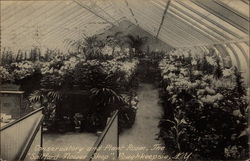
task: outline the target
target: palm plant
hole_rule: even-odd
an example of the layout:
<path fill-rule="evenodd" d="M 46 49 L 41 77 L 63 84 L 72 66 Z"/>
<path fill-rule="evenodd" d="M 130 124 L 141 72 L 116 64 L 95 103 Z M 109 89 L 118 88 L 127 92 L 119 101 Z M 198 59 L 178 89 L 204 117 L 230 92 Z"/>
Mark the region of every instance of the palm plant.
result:
<path fill-rule="evenodd" d="M 140 37 L 139 35 L 135 36 L 134 36 L 130 34 L 128 34 L 128 35 L 124 37 L 126 38 L 125 43 L 126 43 L 130 45 L 130 47 L 135 49 L 135 52 L 140 53 L 141 53 L 141 50 L 143 46 L 147 40 L 149 38 L 145 37 Z"/>
<path fill-rule="evenodd" d="M 104 87 L 100 88 L 100 87 L 98 88 L 93 88 L 89 91 L 91 91 L 91 95 L 94 99 L 98 100 L 98 105 L 108 106 L 108 105 L 117 103 L 122 102 L 124 101 L 122 96 L 120 95 L 112 89 L 110 88 Z"/>
<path fill-rule="evenodd" d="M 118 108 L 124 103 L 124 99 L 123 98 L 119 93 L 119 89 L 120 89 L 118 81 L 116 81 L 120 78 L 115 75 L 98 74 L 98 78 L 100 79 L 94 79 L 98 81 L 94 81 L 95 83 L 90 90 L 91 96 L 90 96 L 95 103 L 96 109 L 95 107 L 95 111 L 99 117 L 101 126 L 101 128 L 105 127 L 106 123 L 106 120 L 114 110 Z"/>
<path fill-rule="evenodd" d="M 122 103 L 123 101 L 122 95 L 118 94 L 121 89 L 119 82 L 120 78 L 120 76 L 116 74 L 109 74 L 109 75 L 102 73 L 97 73 L 98 75 L 99 76 L 95 78 L 100 78 L 95 81 L 95 85 L 93 85 L 91 89 L 90 89 L 92 97 L 93 98 L 99 101 L 97 105 L 100 105 L 105 107 L 116 103 Z"/>
<path fill-rule="evenodd" d="M 78 40 L 69 40 L 69 45 L 76 49 L 77 52 L 79 53 L 83 53 L 86 57 L 88 59 L 92 59 L 94 57 L 98 56 L 100 47 L 104 45 L 98 40 L 96 36 L 91 36 L 89 37 L 85 37 Z"/>
<path fill-rule="evenodd" d="M 35 104 L 38 103 L 42 106 L 40 107 L 44 107 L 44 110 L 43 110 L 45 117 L 44 121 L 45 125 L 47 128 L 51 128 L 54 125 L 56 117 L 56 105 L 58 101 L 62 98 L 62 93 L 59 91 L 55 91 L 51 90 L 39 89 L 41 90 L 37 90 L 30 94 L 30 95 L 28 98 L 31 104 Z"/>
<path fill-rule="evenodd" d="M 43 89 L 39 89 L 41 90 L 37 90 L 30 94 L 28 98 L 31 103 L 37 103 L 37 102 L 41 104 L 41 106 L 47 107 L 45 106 L 49 103 L 57 104 L 56 103 L 61 100 L 62 96 L 62 92 L 60 91 L 51 90 Z"/>

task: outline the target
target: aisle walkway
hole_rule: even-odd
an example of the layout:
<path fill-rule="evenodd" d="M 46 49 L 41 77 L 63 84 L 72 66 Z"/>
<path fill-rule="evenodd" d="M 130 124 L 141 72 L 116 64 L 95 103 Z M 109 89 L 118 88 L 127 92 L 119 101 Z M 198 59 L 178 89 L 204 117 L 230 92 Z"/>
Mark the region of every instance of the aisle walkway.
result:
<path fill-rule="evenodd" d="M 157 103 L 159 99 L 158 92 L 158 90 L 151 84 L 149 84 L 141 83 L 138 92 L 139 103 L 138 104 L 138 109 L 135 123 L 131 129 L 126 130 L 121 134 L 120 135 L 120 147 L 130 147 L 134 146 L 134 148 L 145 147 L 145 149 L 141 148 L 142 149 L 132 150 L 132 151 L 127 149 L 125 150 L 120 150 L 120 160 L 124 160 L 122 158 L 126 156 L 126 157 L 131 156 L 135 156 L 139 154 L 142 155 L 162 155 L 163 151 L 158 149 L 159 150 L 150 150 L 154 145 L 161 144 L 161 148 L 163 146 L 164 146 L 158 138 L 157 134 L 159 133 L 159 129 L 158 126 L 159 122 L 162 112 L 161 106 Z M 138 159 L 141 160 L 147 160 L 145 159 Z M 135 160 L 139 160 L 137 159 L 132 159 Z"/>
<path fill-rule="evenodd" d="M 164 147 L 163 143 L 158 138 L 158 134 L 160 129 L 158 127 L 159 121 L 161 117 L 162 111 L 161 107 L 158 103 L 159 98 L 158 94 L 158 90 L 151 84 L 141 83 L 138 90 L 138 96 L 139 100 L 137 114 L 135 123 L 131 129 L 126 129 L 122 134 L 121 132 L 119 142 L 120 148 L 120 154 L 119 161 L 123 160 L 144 161 L 154 160 L 155 161 L 159 161 L 162 159 L 157 159 L 145 158 L 154 155 L 162 157 L 163 149 L 152 150 L 154 146 L 158 145 L 158 147 Z M 87 154 L 87 151 L 78 148 L 81 147 L 92 147 L 97 138 L 96 134 L 86 133 L 68 133 L 64 134 L 44 134 L 44 147 L 49 148 L 59 148 L 63 149 L 67 147 L 71 147 L 72 151 L 67 154 L 64 150 L 60 151 L 60 150 L 51 151 L 47 152 L 48 157 L 50 157 L 45 160 L 72 160 L 69 158 L 81 158 Z M 74 150 L 75 147 L 78 150 Z"/>
<path fill-rule="evenodd" d="M 66 160 L 64 161 L 74 160 L 78 158 L 80 159 L 78 160 L 83 160 L 89 152 L 86 149 L 93 146 L 98 137 L 95 134 L 91 133 L 83 133 L 67 132 L 69 133 L 59 134 L 44 134 L 43 136 L 44 142 L 43 147 L 45 148 L 44 155 L 44 160 L 56 160 L 61 161 Z"/>

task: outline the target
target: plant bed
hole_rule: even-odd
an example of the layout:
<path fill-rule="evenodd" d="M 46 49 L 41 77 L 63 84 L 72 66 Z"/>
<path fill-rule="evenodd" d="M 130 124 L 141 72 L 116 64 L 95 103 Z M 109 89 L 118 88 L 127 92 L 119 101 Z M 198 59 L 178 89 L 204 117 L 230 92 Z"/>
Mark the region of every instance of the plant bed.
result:
<path fill-rule="evenodd" d="M 249 155 L 247 130 L 248 130 L 248 118 L 249 112 L 246 95 L 246 90 L 243 84 L 241 76 L 236 68 L 224 68 L 215 53 L 211 50 L 204 55 L 196 55 L 188 50 L 177 50 L 170 53 L 161 61 L 159 65 L 162 75 L 162 83 L 161 98 L 163 103 L 164 115 L 161 120 L 160 125 L 161 130 L 160 134 L 169 150 L 168 153 L 175 155 L 176 154 L 182 152 L 192 153 L 192 159 L 208 160 L 226 160 L 231 159 L 242 160 L 248 158 Z"/>
<path fill-rule="evenodd" d="M 130 57 L 133 51 L 128 48 L 123 48 L 114 42 L 97 40 L 95 36 L 79 42 L 70 44 L 74 50 L 68 53 L 64 53 L 54 50 L 47 50 L 45 56 L 41 56 L 40 50 L 31 50 L 31 55 L 35 57 L 31 59 L 26 58 L 18 59 L 11 58 L 10 63 L 4 63 L 1 67 L 1 78 L 0 83 L 14 82 L 20 84 L 22 89 L 25 90 L 25 96 L 29 101 L 29 106 L 34 108 L 37 106 L 45 107 L 44 114 L 45 114 L 44 125 L 49 131 L 57 131 L 57 126 L 59 131 L 63 132 L 80 128 L 83 131 L 95 131 L 104 127 L 106 123 L 106 119 L 110 113 L 124 104 L 124 99 L 120 94 L 135 90 L 138 86 L 138 82 L 136 74 L 138 62 L 136 58 Z M 67 99 L 68 95 L 67 92 L 71 92 L 75 90 L 88 92 L 85 96 L 73 96 Z M 74 117 L 77 112 L 85 117 L 77 121 Z M 69 129 L 62 125 L 64 124 L 70 127 Z M 69 126 L 76 126 L 72 128 Z M 86 122 L 85 124 L 79 123 Z"/>
<path fill-rule="evenodd" d="M 119 110 L 119 118 L 118 116 L 119 122 L 119 133 L 120 133 L 125 129 L 131 128 L 134 123 L 136 118 L 136 114 L 138 107 L 137 108 L 138 100 L 138 99 L 135 92 L 132 91 L 129 95 L 124 96 L 125 98 L 125 103 L 123 104 Z"/>

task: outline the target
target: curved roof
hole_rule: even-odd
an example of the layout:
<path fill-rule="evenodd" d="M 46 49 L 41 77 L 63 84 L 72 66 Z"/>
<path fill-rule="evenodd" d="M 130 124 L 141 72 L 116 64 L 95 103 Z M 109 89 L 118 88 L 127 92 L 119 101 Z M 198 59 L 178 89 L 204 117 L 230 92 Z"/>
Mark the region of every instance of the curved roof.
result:
<path fill-rule="evenodd" d="M 66 0 L 60 1 L 55 0 L 51 1 L 1 1 L 1 47 L 10 47 L 16 49 L 23 49 L 37 46 L 47 48 L 65 48 L 67 40 L 77 40 L 83 37 L 101 33 L 110 28 L 117 25 L 123 20 L 128 20 L 134 24 L 137 25 L 157 38 L 176 48 L 185 47 L 197 47 L 204 50 L 211 46 L 222 55 L 223 58 L 230 58 L 230 63 L 239 67 L 244 73 L 249 80 L 249 0 Z"/>

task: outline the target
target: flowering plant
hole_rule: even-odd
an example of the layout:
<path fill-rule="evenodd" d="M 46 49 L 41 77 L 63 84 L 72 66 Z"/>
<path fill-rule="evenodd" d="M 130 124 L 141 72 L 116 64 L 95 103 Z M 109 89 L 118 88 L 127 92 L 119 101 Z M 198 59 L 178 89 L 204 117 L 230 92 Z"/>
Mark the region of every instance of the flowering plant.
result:
<path fill-rule="evenodd" d="M 2 66 L 0 66 L 0 83 L 11 82 L 15 79 L 14 78 L 13 73 L 10 73 L 8 69 L 6 67 Z"/>
<path fill-rule="evenodd" d="M 9 82 L 13 82 L 21 80 L 27 77 L 33 75 L 37 68 L 37 65 L 34 63 L 30 61 L 22 61 L 20 62 L 16 62 L 9 64 L 11 65 L 0 66 L 0 70 L 1 72 L 0 76 L 1 80 L 1 83 Z"/>
<path fill-rule="evenodd" d="M 19 62 L 13 63 L 10 65 L 13 70 L 13 74 L 15 79 L 18 80 L 22 79 L 33 74 L 35 71 L 35 64 L 33 62 L 29 61 L 21 61 L 23 62 Z"/>
<path fill-rule="evenodd" d="M 114 51 L 113 48 L 107 45 L 105 46 L 101 49 L 102 54 L 105 56 L 112 56 Z"/>
<path fill-rule="evenodd" d="M 92 101 L 98 106 L 107 107 L 118 102 L 123 102 L 123 98 L 119 96 L 123 92 L 127 92 L 131 89 L 130 85 L 135 83 L 134 76 L 135 75 L 138 63 L 139 63 L 137 59 L 133 59 L 129 58 L 130 52 L 129 48 L 123 48 L 117 44 L 110 44 L 102 42 L 93 37 L 83 42 L 76 43 L 75 45 L 79 47 L 77 50 L 69 51 L 69 53 L 62 53 L 56 50 L 47 50 L 44 56 L 39 55 L 39 59 L 33 58 L 34 62 L 21 60 L 8 66 L 0 67 L 1 82 L 20 80 L 25 84 L 32 84 L 29 89 L 28 94 L 30 94 L 30 102 L 34 104 L 41 104 L 46 107 L 46 111 L 51 111 L 45 114 L 47 115 L 51 115 L 51 119 L 55 117 L 55 107 L 64 96 L 65 91 L 77 88 L 82 90 L 86 90 L 88 94 L 92 93 L 91 98 L 95 98 L 99 101 Z M 34 73 L 34 79 L 26 80 L 25 78 L 33 74 Z M 44 101 L 37 101 L 40 97 Z M 45 119 L 49 120 L 50 116 Z M 26 86 L 24 89 L 27 90 Z"/>
<path fill-rule="evenodd" d="M 53 89 L 55 88 L 59 88 L 66 84 L 67 83 L 71 83 L 71 75 L 76 65 L 77 64 L 81 61 L 85 60 L 84 59 L 74 56 L 69 57 L 67 58 L 63 58 L 59 56 L 56 56 L 56 57 L 48 62 L 44 62 L 42 65 L 41 69 L 41 73 L 43 76 L 42 80 L 41 81 L 41 85 L 44 87 Z"/>
<path fill-rule="evenodd" d="M 118 47 L 118 45 L 113 47 L 108 45 L 105 45 L 102 49 L 101 47 L 101 52 L 100 52 L 98 57 L 96 57 L 96 59 L 103 60 L 115 60 L 119 61 L 121 60 L 123 61 L 128 59 L 129 57 L 129 48 L 122 49 L 119 45 Z"/>
<path fill-rule="evenodd" d="M 241 81 L 241 77 L 236 68 L 223 68 L 221 63 L 215 53 L 211 50 L 206 53 L 201 53 L 201 56 L 197 56 L 197 51 L 187 49 L 183 49 L 169 52 L 159 64 L 161 72 L 162 80 L 162 87 L 164 92 L 162 98 L 165 103 L 165 112 L 173 111 L 163 118 L 171 120 L 176 119 L 177 116 L 186 120 L 188 126 L 183 127 L 185 132 L 182 138 L 172 140 L 175 144 L 173 146 L 176 151 L 191 151 L 201 157 L 213 159 L 219 159 L 232 158 L 236 159 L 245 157 L 248 148 L 246 139 L 240 136 L 241 132 L 247 127 L 247 115 L 243 114 L 247 107 L 245 88 Z M 173 128 L 173 124 L 167 124 L 163 120 L 161 133 L 167 144 L 171 144 L 171 135 L 169 133 L 168 129 Z M 227 120 L 222 121 L 218 118 L 222 117 Z M 238 155 L 244 151 L 241 156 Z M 178 144 L 178 148 L 174 146 Z"/>

